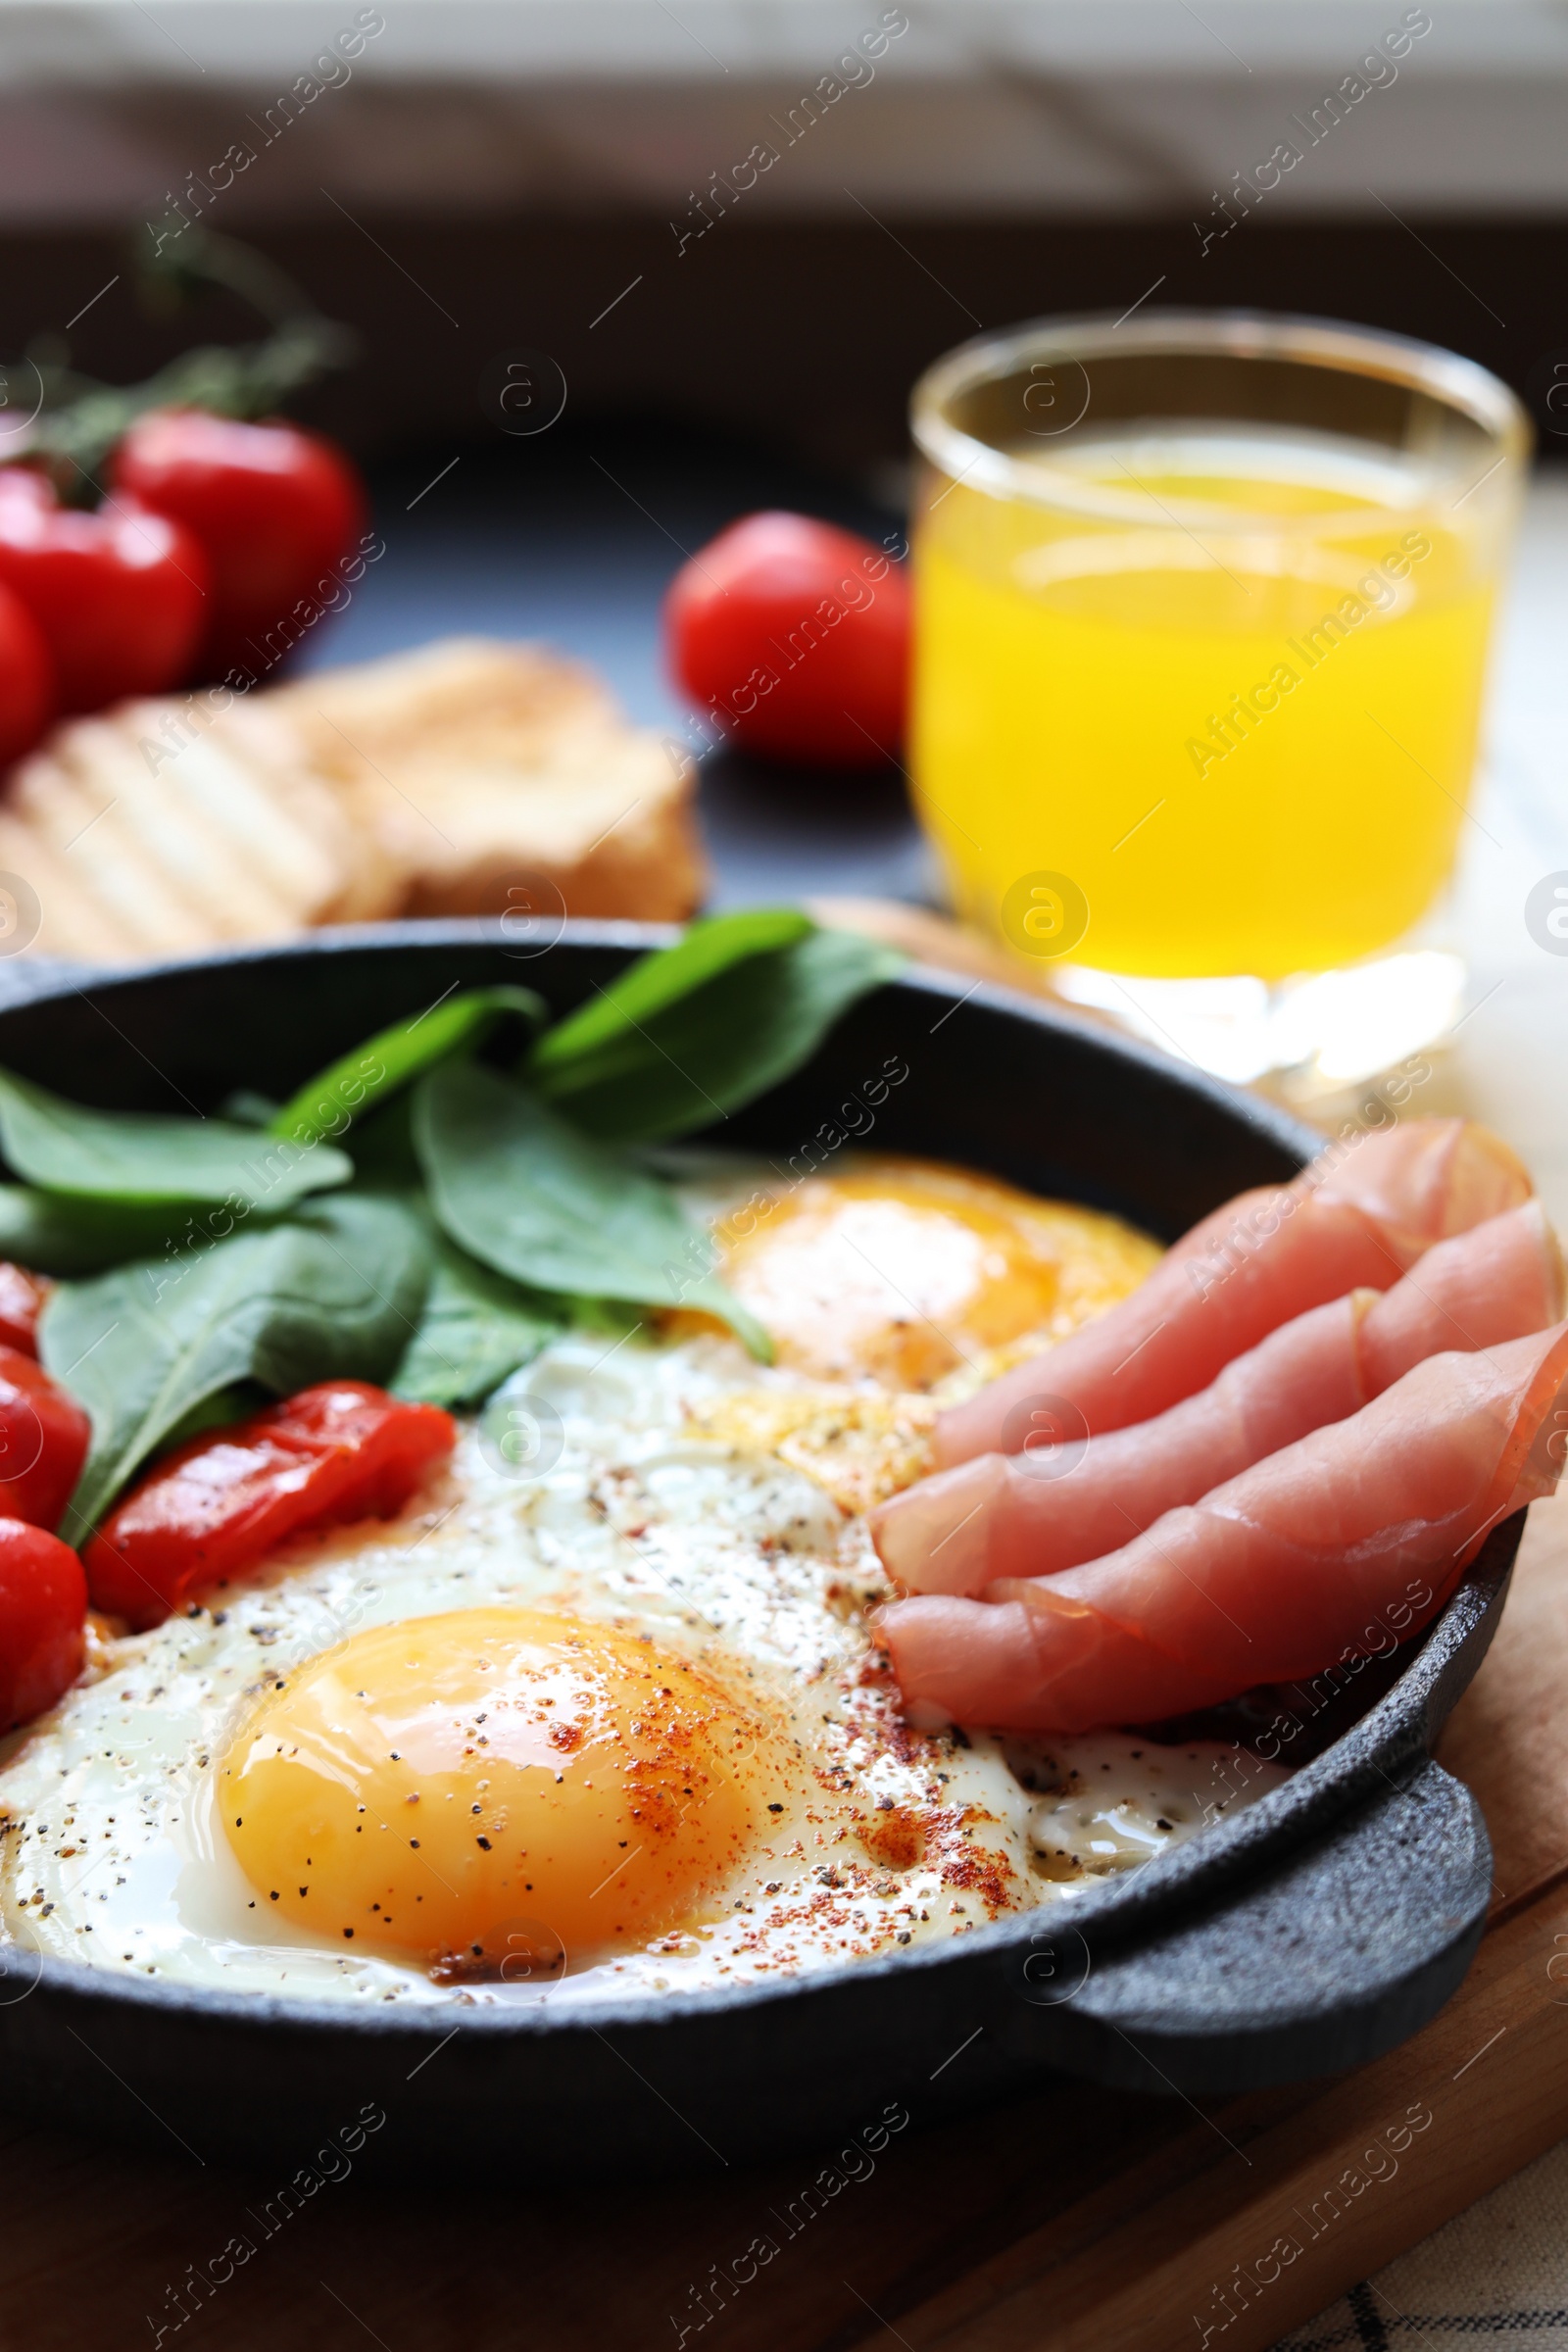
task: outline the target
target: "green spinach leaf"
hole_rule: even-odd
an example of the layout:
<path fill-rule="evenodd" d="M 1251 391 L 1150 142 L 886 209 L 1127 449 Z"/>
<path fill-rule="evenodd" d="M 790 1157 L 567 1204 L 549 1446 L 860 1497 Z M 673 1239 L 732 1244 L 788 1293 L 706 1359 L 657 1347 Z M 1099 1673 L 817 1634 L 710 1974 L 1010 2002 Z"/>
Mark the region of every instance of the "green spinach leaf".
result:
<path fill-rule="evenodd" d="M 420 1321 L 390 1386 L 396 1396 L 447 1406 L 478 1405 L 514 1371 L 530 1360 L 565 1322 L 564 1308 L 549 1298 L 524 1292 L 442 1236 L 436 1238 L 433 1268 Z"/>
<path fill-rule="evenodd" d="M 347 1182 L 353 1175 L 352 1161 L 330 1147 L 304 1148 L 223 1120 L 98 1110 L 65 1101 L 33 1083 L 0 1069 L 0 1150 L 13 1170 L 33 1185 L 64 1196 L 138 1203 L 237 1200 L 277 1213 L 308 1193 Z"/>
<path fill-rule="evenodd" d="M 712 1275 L 713 1248 L 686 1220 L 669 1187 L 574 1131 L 518 1084 L 475 1064 L 448 1064 L 421 1079 L 414 1103 L 414 1135 L 436 1216 L 449 1237 L 484 1263 L 532 1289 L 666 1307 L 684 1304 L 712 1313 L 731 1325 L 754 1354 L 767 1361 L 772 1351 L 764 1331 Z"/>
<path fill-rule="evenodd" d="M 851 933 L 808 927 L 803 935 L 733 957 L 717 975 L 631 1018 L 590 1024 L 586 1016 L 602 1013 L 608 995 L 542 1038 L 529 1062 L 530 1079 L 575 1125 L 601 1140 L 628 1143 L 666 1139 L 712 1124 L 784 1078 L 808 1058 L 833 1023 L 862 995 L 893 977 L 905 961 L 896 952 Z M 624 976 L 629 982 L 661 960 L 656 956 Z M 568 1053 L 574 1023 L 578 1042 Z"/>
<path fill-rule="evenodd" d="M 412 1090 L 404 1090 L 382 1104 L 372 1105 L 368 1115 L 355 1131 L 356 1189 L 417 1196 L 422 1192 L 422 1178 L 412 1136 Z"/>
<path fill-rule="evenodd" d="M 353 1196 L 307 1204 L 286 1224 L 236 1236 L 196 1251 L 127 1264 L 95 1280 L 61 1285 L 48 1301 L 40 1326 L 40 1354 L 46 1368 L 87 1408 L 93 1425 L 89 1456 L 65 1520 L 69 1540 L 79 1541 L 144 1460 L 210 1396 L 239 1381 L 254 1380 L 278 1396 L 332 1376 L 384 1380 L 396 1363 L 419 1315 L 430 1266 L 418 1219 L 398 1201 Z"/>
<path fill-rule="evenodd" d="M 232 1123 L 251 1129 L 269 1129 L 278 1107 L 277 1102 L 253 1090 L 243 1088 L 235 1090 L 226 1097 L 220 1106 L 220 1115 Z"/>
<path fill-rule="evenodd" d="M 670 948 L 647 954 L 546 1033 L 529 1055 L 529 1076 L 544 1092 L 546 1076 L 563 1071 L 636 1029 L 744 959 L 805 939 L 814 928 L 810 918 L 797 908 L 754 909 L 691 922 L 681 940 Z"/>
<path fill-rule="evenodd" d="M 511 985 L 497 985 L 449 996 L 421 1013 L 388 1026 L 316 1075 L 270 1118 L 270 1132 L 299 1145 L 311 1145 L 345 1130 L 356 1113 L 385 1099 L 451 1054 L 478 1043 L 507 1013 L 519 1014 L 535 1027 L 547 1016 L 547 1006 L 533 991 Z"/>
<path fill-rule="evenodd" d="M 214 1429 L 228 1427 L 252 1417 L 271 1401 L 267 1391 L 254 1381 L 241 1381 L 214 1392 L 182 1417 L 159 1442 L 159 1452 L 170 1451 Z"/>
<path fill-rule="evenodd" d="M 195 1201 L 155 1204 L 103 1200 L 45 1193 L 32 1187 L 0 1184 L 0 1256 L 46 1274 L 69 1277 L 94 1273 L 133 1257 L 162 1253 L 183 1234 L 216 1217 L 232 1218 L 232 1212 Z"/>

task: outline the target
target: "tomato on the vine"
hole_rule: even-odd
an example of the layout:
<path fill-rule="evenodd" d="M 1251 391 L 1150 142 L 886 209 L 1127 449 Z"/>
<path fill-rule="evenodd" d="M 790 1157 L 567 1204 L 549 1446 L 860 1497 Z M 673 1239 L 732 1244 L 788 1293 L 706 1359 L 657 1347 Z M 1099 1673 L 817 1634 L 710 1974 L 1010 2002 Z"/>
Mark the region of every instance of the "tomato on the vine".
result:
<path fill-rule="evenodd" d="M 0 1513 L 52 1529 L 59 1523 L 84 1466 L 91 1433 L 90 1418 L 78 1403 L 31 1355 L 10 1347 L 0 1347 Z"/>
<path fill-rule="evenodd" d="M 52 1533 L 16 1517 L 0 1517 L 0 1732 L 32 1719 L 54 1703 L 77 1677 L 83 1660 L 87 1591 L 85 1575 L 78 1555 Z"/>
<path fill-rule="evenodd" d="M 743 748 L 770 759 L 844 767 L 875 766 L 898 755 L 904 736 L 909 639 L 908 590 L 903 566 L 872 542 L 808 516 L 765 511 L 735 521 L 681 567 L 667 594 L 664 611 L 669 664 L 674 676 L 721 730 Z"/>
<path fill-rule="evenodd" d="M 37 1354 L 37 1325 L 53 1285 L 49 1279 L 10 1260 L 0 1259 L 0 1345 L 35 1358 Z"/>
<path fill-rule="evenodd" d="M 131 425 L 116 454 L 111 470 L 116 492 L 181 523 L 203 547 L 211 569 L 211 599 L 199 661 L 209 675 L 239 665 L 253 671 L 278 657 L 266 641 L 305 599 L 319 606 L 332 596 L 334 570 L 365 529 L 367 503 L 362 480 L 346 456 L 327 441 L 284 421 L 251 423 L 193 410 L 149 412 Z"/>
<path fill-rule="evenodd" d="M 56 699 L 54 668 L 42 631 L 20 598 L 0 582 L 0 768 L 24 755 L 37 743 L 53 715 Z"/>
<path fill-rule="evenodd" d="M 48 648 L 56 679 L 56 708 L 65 714 L 94 710 L 127 696 L 164 692 L 185 677 L 205 624 L 209 582 L 208 564 L 200 546 L 177 522 L 120 499 L 94 514 L 62 508 L 43 476 L 20 466 L 0 474 L 0 581 L 24 605 Z"/>

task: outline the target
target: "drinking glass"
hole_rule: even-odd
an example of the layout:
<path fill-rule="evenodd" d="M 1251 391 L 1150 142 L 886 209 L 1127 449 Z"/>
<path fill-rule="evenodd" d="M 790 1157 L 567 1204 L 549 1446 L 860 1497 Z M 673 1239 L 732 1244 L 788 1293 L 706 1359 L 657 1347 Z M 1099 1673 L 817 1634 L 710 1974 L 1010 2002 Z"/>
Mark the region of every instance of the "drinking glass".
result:
<path fill-rule="evenodd" d="M 1463 968 L 1419 932 L 1450 875 L 1470 792 L 1494 603 L 1519 502 L 1528 433 L 1521 408 L 1500 381 L 1463 358 L 1398 337 L 1305 318 L 1168 313 L 1121 320 L 1052 319 L 978 338 L 937 362 L 914 390 L 911 423 L 921 464 L 912 538 L 916 612 L 911 770 L 918 812 L 940 856 L 956 912 L 1054 971 L 1055 984 L 1237 1079 L 1311 1063 L 1329 1080 L 1364 1075 L 1433 1035 L 1454 1008 Z"/>

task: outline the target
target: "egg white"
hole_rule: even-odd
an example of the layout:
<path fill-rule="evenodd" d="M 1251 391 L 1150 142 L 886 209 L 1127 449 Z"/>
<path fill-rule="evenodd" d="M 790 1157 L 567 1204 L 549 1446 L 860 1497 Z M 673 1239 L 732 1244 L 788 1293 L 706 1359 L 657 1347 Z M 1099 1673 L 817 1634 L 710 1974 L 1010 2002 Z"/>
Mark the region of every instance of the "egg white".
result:
<path fill-rule="evenodd" d="M 550 1346 L 463 1435 L 449 1474 L 400 1518 L 292 1546 L 265 1568 L 151 1632 L 104 1644 L 94 1673 L 18 1740 L 0 1773 L 0 1917 L 6 1936 L 43 1953 L 181 1984 L 342 2000 L 589 2003 L 638 1990 L 698 1990 L 802 1972 L 973 1931 L 1004 1913 L 1071 1900 L 1110 1872 L 1144 1861 L 1284 1778 L 1277 1767 L 1251 1766 L 1240 1790 L 1229 1746 L 1165 1747 L 1113 1734 L 1052 1741 L 909 1732 L 872 1645 L 867 1614 L 890 1591 L 859 1519 L 846 1516 L 821 1486 L 772 1455 L 715 1442 L 693 1427 L 720 1396 L 791 1377 L 760 1373 L 731 1340 L 706 1336 L 671 1345 L 577 1332 Z M 217 1767 L 234 1731 L 267 1684 L 362 1628 L 493 1602 L 553 1608 L 651 1637 L 716 1674 L 800 1744 L 808 1788 L 695 1928 L 607 1960 L 568 1955 L 568 1973 L 547 1982 L 451 1986 L 398 1961 L 327 1948 L 261 1907 L 216 1817 Z M 563 1451 L 544 1476 L 511 1476 L 493 1439 L 508 1396 L 541 1399 L 561 1417 Z"/>

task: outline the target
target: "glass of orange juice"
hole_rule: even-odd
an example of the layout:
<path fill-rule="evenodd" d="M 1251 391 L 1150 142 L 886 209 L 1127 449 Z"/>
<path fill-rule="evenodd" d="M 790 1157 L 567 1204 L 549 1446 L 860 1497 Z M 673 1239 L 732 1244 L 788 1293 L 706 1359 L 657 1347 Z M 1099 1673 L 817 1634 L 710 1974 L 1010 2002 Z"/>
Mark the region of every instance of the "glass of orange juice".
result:
<path fill-rule="evenodd" d="M 979 338 L 936 363 L 914 390 L 911 430 L 923 463 L 912 530 L 916 618 L 911 771 L 919 814 L 942 858 L 956 912 L 1055 969 L 1057 986 L 1238 1079 L 1318 1061 L 1325 1082 L 1363 1076 L 1432 1036 L 1454 1007 L 1457 962 L 1420 932 L 1451 873 L 1472 779 L 1493 604 L 1518 507 L 1529 431 L 1510 391 L 1479 367 L 1435 348 L 1337 324 L 1269 317 L 1156 314 L 1124 320 L 1049 320 Z"/>

